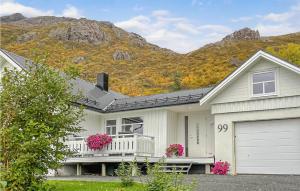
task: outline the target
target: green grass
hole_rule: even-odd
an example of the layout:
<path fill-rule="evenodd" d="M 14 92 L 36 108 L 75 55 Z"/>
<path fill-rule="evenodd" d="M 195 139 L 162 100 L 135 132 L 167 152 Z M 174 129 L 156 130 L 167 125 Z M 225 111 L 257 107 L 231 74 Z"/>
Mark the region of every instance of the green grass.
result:
<path fill-rule="evenodd" d="M 57 190 L 58 191 L 139 191 L 143 190 L 143 185 L 141 184 L 135 183 L 133 186 L 129 187 L 122 187 L 120 182 L 102 182 L 82 181 L 57 181 L 51 180 L 53 181 L 48 181 L 48 183 L 55 186 Z"/>

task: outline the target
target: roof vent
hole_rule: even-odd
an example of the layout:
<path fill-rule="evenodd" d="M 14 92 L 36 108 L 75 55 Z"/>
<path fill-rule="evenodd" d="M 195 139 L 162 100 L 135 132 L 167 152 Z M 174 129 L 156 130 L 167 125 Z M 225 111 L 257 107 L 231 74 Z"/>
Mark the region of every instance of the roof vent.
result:
<path fill-rule="evenodd" d="M 105 73 L 101 73 L 97 74 L 97 79 L 96 86 L 102 90 L 107 91 L 108 91 L 108 85 L 109 75 Z"/>

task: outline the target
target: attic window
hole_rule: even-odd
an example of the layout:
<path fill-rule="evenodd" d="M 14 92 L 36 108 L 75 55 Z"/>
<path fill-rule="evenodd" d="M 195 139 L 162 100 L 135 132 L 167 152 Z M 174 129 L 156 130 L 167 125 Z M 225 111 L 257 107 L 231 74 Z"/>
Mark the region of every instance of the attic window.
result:
<path fill-rule="evenodd" d="M 252 76 L 252 90 L 253 96 L 261 96 L 274 95 L 276 92 L 275 71 L 266 71 L 268 72 L 264 72 L 254 73 Z"/>

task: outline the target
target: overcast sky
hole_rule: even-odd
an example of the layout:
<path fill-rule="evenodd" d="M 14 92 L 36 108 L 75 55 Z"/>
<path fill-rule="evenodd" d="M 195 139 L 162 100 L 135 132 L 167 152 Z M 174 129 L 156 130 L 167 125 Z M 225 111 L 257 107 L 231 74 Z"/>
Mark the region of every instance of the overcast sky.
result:
<path fill-rule="evenodd" d="M 244 27 L 248 27 L 259 30 L 262 36 L 278 35 L 300 31 L 300 0 L 195 0 L 92 0 L 50 0 L 46 1 L 38 0 L 0 0 L 0 15 L 6 15 L 18 12 L 30 17 L 45 15 L 50 15 L 72 17 L 76 18 L 85 17 L 85 18 L 112 22 L 116 25 L 128 31 L 138 33 L 144 37 L 150 42 L 158 45 L 162 47 L 171 49 L 177 52 L 184 53 L 194 50 L 208 43 L 215 42 L 221 39 L 226 35 L 234 31 Z"/>

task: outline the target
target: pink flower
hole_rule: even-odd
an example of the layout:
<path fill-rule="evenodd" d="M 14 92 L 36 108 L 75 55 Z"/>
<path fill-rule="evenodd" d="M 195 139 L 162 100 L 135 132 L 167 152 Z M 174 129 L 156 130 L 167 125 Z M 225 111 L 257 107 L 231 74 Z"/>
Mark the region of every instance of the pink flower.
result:
<path fill-rule="evenodd" d="M 184 151 L 184 147 L 180 144 L 172 144 L 166 149 L 166 153 L 167 157 L 170 157 L 174 155 L 177 156 L 183 156 Z"/>
<path fill-rule="evenodd" d="M 88 148 L 92 149 L 93 150 L 100 150 L 104 147 L 112 142 L 112 137 L 106 134 L 98 134 L 94 135 L 90 135 L 87 139 L 87 144 Z"/>
<path fill-rule="evenodd" d="M 213 174 L 222 175 L 227 175 L 227 174 L 229 170 L 229 163 L 225 161 L 226 162 L 218 161 L 220 162 L 215 162 L 214 166 L 211 171 Z"/>

